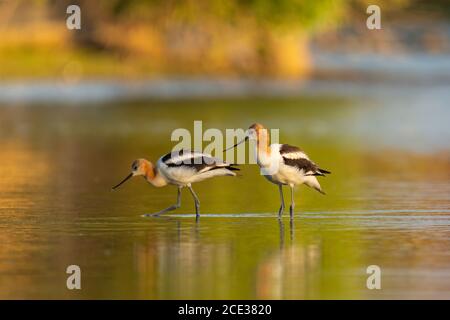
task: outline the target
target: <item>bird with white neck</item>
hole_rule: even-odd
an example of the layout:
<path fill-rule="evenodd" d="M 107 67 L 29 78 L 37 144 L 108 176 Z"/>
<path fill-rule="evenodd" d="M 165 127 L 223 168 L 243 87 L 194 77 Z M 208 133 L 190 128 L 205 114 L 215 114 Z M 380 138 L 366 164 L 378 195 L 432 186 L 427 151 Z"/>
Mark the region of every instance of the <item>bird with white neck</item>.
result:
<path fill-rule="evenodd" d="M 231 164 L 229 164 L 208 154 L 187 150 L 174 151 L 163 156 L 157 161 L 156 165 L 145 159 L 138 159 L 133 162 L 131 168 L 131 173 L 121 182 L 112 188 L 114 190 L 133 177 L 140 176 L 144 177 L 146 181 L 156 187 L 163 187 L 170 184 L 177 186 L 177 203 L 153 214 L 146 214 L 143 216 L 158 216 L 166 212 L 174 210 L 181 206 L 181 191 L 184 186 L 188 188 L 194 200 L 197 219 L 199 216 L 200 200 L 192 188 L 193 183 L 214 177 L 221 176 L 236 176 L 235 171 L 240 170 Z"/>
<path fill-rule="evenodd" d="M 317 180 L 317 176 L 324 176 L 331 173 L 321 168 L 312 161 L 310 159 L 304 151 L 297 147 L 286 144 L 270 144 L 270 138 L 267 129 L 259 123 L 255 123 L 249 127 L 245 134 L 245 138 L 224 151 L 232 149 L 248 140 L 255 140 L 255 151 L 257 163 L 261 170 L 261 174 L 269 181 L 278 185 L 281 203 L 278 213 L 280 218 L 284 211 L 285 205 L 282 187 L 289 186 L 291 193 L 290 216 L 293 217 L 295 205 L 294 198 L 294 187 L 300 185 L 304 184 L 314 189 L 323 194 L 325 194 Z"/>

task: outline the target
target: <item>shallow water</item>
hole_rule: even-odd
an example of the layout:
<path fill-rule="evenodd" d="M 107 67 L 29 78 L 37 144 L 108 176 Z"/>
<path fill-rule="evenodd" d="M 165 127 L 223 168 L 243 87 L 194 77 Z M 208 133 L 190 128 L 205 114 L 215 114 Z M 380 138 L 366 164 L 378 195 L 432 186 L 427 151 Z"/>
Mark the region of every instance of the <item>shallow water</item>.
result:
<path fill-rule="evenodd" d="M 58 106 L 36 105 L 4 105 L 0 107 L 0 263 L 0 298 L 127 298 L 150 299 L 205 298 L 279 299 L 450 298 L 450 193 L 449 140 L 447 97 L 428 102 L 408 96 L 393 100 L 325 98 L 256 99 L 156 101 L 102 105 Z M 333 174 L 320 180 L 327 197 L 303 186 L 296 193 L 296 213 L 293 221 L 289 220 L 287 212 L 281 222 L 275 217 L 279 202 L 277 188 L 264 180 L 253 165 L 242 165 L 240 178 L 222 177 L 193 185 L 201 201 L 201 218 L 196 222 L 193 212 L 193 202 L 187 190 L 183 192 L 182 207 L 177 211 L 158 218 L 142 218 L 141 214 L 155 212 L 175 202 L 175 187 L 155 188 L 136 178 L 115 193 L 109 189 L 127 174 L 133 158 L 145 157 L 154 161 L 173 146 L 169 136 L 173 129 L 181 127 L 192 129 L 193 120 L 203 120 L 204 129 L 245 127 L 256 121 L 281 130 L 280 141 L 301 146 L 313 160 Z M 80 265 L 82 272 L 82 291 L 66 290 L 66 267 L 72 264 Z M 382 269 L 382 290 L 366 289 L 366 267 L 377 264 Z"/>

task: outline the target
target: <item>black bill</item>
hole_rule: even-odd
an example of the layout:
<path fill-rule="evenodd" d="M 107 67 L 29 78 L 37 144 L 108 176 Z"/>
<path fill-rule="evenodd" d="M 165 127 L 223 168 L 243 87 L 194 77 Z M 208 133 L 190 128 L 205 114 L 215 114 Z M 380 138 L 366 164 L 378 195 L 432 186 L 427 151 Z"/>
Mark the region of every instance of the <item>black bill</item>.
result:
<path fill-rule="evenodd" d="M 238 142 L 232 146 L 223 150 L 225 152 L 234 148 L 243 143 L 249 139 L 247 135 L 244 139 L 239 142 Z"/>
<path fill-rule="evenodd" d="M 114 190 L 123 184 L 132 177 L 133 177 L 133 175 L 131 172 L 125 179 L 115 186 L 111 188 Z"/>

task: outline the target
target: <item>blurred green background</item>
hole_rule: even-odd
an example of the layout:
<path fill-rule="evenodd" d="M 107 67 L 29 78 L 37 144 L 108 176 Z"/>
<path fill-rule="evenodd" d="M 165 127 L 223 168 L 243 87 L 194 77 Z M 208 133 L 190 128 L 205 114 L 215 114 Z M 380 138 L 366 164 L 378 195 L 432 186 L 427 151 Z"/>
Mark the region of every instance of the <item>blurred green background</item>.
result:
<path fill-rule="evenodd" d="M 447 1 L 418 1 L 410 0 L 376 1 L 382 10 L 383 24 L 383 37 L 390 38 L 388 42 L 375 41 L 380 37 L 365 29 L 366 7 L 373 2 L 362 0 L 319 0 L 315 1 L 293 0 L 253 0 L 249 1 L 231 0 L 192 1 L 126 0 L 75 1 L 55 0 L 41 0 L 25 1 L 17 0 L 0 2 L 0 63 L 2 70 L 0 75 L 3 79 L 29 77 L 73 78 L 84 77 L 106 78 L 111 76 L 131 78 L 139 78 L 166 75 L 204 75 L 297 77 L 306 75 L 313 71 L 313 65 L 309 41 L 321 34 L 341 28 L 347 28 L 354 33 L 365 33 L 357 38 L 347 35 L 345 48 L 352 40 L 367 38 L 379 50 L 387 50 L 395 44 L 389 42 L 402 41 L 403 34 L 398 34 L 392 26 L 398 23 L 410 28 L 418 20 L 427 26 L 429 32 L 416 42 L 433 51 L 442 50 L 442 45 L 448 47 L 447 35 L 443 35 L 433 29 L 436 22 L 433 18 L 447 19 L 449 10 Z M 76 3 L 82 8 L 82 27 L 81 31 L 67 30 L 65 23 L 67 6 Z M 352 48 L 359 45 L 352 41 Z"/>

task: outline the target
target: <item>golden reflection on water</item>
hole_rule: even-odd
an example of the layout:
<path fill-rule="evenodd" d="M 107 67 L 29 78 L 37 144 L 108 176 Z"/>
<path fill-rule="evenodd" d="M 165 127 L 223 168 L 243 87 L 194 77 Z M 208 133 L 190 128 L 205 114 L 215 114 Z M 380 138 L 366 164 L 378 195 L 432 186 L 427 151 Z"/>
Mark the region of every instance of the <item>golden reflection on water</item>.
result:
<path fill-rule="evenodd" d="M 20 261 L 31 261 L 30 248 L 39 246 L 31 239 L 35 238 L 33 219 L 28 220 L 27 216 L 33 208 L 43 204 L 41 197 L 31 195 L 39 193 L 39 189 L 45 188 L 49 171 L 49 161 L 46 153 L 33 150 L 21 141 L 8 141 L 3 143 L 0 152 L 1 165 L 0 170 L 0 230 L 0 272 L 1 276 L 0 285 L 4 297 L 9 297 L 17 287 L 30 288 L 33 292 L 34 280 L 23 273 L 24 269 L 37 269 L 33 268 L 26 268 Z"/>
<path fill-rule="evenodd" d="M 275 217 L 279 202 L 277 189 L 260 176 L 255 166 L 241 166 L 241 178 L 224 177 L 196 184 L 195 189 L 201 199 L 202 217 L 197 224 L 192 216 L 193 204 L 188 193 L 183 193 L 182 206 L 176 213 L 159 219 L 142 219 L 141 214 L 156 211 L 174 202 L 176 193 L 175 188 L 156 189 L 136 178 L 118 192 L 110 192 L 110 187 L 128 171 L 131 159 L 145 156 L 154 160 L 170 148 L 169 134 L 174 127 L 191 127 L 193 120 L 202 118 L 211 126 L 218 123 L 223 127 L 232 127 L 240 108 L 222 108 L 220 117 L 195 107 L 176 116 L 164 106 L 151 109 L 131 106 L 124 109 L 112 107 L 106 115 L 101 108 L 25 109 L 18 115 L 14 112 L 1 110 L 0 149 L 0 298 L 128 298 L 153 299 L 170 298 L 259 299 L 430 298 L 450 298 L 449 270 L 450 222 L 450 157 L 447 151 L 420 153 L 387 149 L 366 150 L 356 141 L 348 141 L 338 132 L 328 137 L 308 135 L 308 128 L 296 128 L 297 107 L 287 107 L 278 122 L 285 123 L 287 130 L 282 132 L 282 140 L 294 144 L 297 140 L 314 160 L 334 173 L 320 182 L 329 195 L 323 196 L 302 186 L 296 194 L 297 212 L 292 224 L 286 215 L 281 222 Z M 79 264 L 83 275 L 82 290 L 78 292 L 65 289 L 65 268 L 71 264 Z M 382 291 L 369 291 L 365 286 L 366 266 L 378 264 L 383 269 Z M 317 115 L 304 112 L 301 117 L 313 120 L 320 115 L 322 121 L 339 121 L 340 113 L 319 105 Z M 247 109 L 241 113 L 243 126 L 256 118 L 276 123 L 265 115 L 268 107 L 263 106 L 253 113 Z M 147 125 L 151 119 L 161 120 L 154 128 Z M 342 118 L 352 114 L 347 108 Z"/>
<path fill-rule="evenodd" d="M 302 246 L 290 243 L 286 246 L 284 236 L 284 222 L 280 220 L 280 250 L 273 253 L 258 265 L 257 276 L 257 299 L 306 299 L 320 295 L 320 277 L 319 275 L 323 249 L 321 247 L 320 241 Z M 293 222 L 290 222 L 290 242 L 293 242 Z"/>
<path fill-rule="evenodd" d="M 2 164 L 0 167 L 0 194 L 7 195 L 0 198 L 0 208 L 5 209 L 11 209 L 14 211 L 19 208 L 31 208 L 35 203 L 33 198 L 30 198 L 24 189 L 31 188 L 42 188 L 47 182 L 49 170 L 49 163 L 48 154 L 34 150 L 20 141 L 9 141 L 2 143 L 2 148 L 0 148 L 0 159 L 2 159 Z"/>

